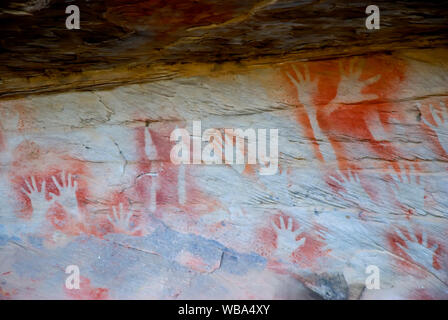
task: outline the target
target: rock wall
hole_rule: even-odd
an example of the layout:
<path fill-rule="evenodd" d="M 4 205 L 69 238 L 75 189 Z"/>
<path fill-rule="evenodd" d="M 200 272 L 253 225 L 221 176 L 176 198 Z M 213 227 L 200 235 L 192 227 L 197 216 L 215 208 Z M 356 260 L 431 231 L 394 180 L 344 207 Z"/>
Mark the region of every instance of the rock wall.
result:
<path fill-rule="evenodd" d="M 403 1 L 377 0 L 373 3 L 380 8 L 381 30 L 368 30 L 365 25 L 367 16 L 366 9 L 368 2 L 355 0 L 243 0 L 94 0 L 3 0 L 0 6 L 0 25 L 2 32 L 0 43 L 0 96 L 24 95 L 29 93 L 62 91 L 77 88 L 97 88 L 201 74 L 209 68 L 215 72 L 222 68 L 222 64 L 248 65 L 253 66 L 298 60 L 318 60 L 418 48 L 436 48 L 448 46 L 448 6 L 438 1 L 409 0 Z M 67 30 L 65 9 L 69 4 L 78 6 L 80 13 L 80 30 Z"/>
<path fill-rule="evenodd" d="M 421 299 L 448 298 L 448 170 L 447 50 L 420 49 L 308 62 L 290 61 L 237 70 L 222 69 L 207 74 L 80 92 L 63 92 L 3 99 L 0 104 L 0 296 L 4 299 L 44 298 L 71 299 L 316 299 Z M 234 149 L 235 154 L 246 155 L 244 163 L 200 164 L 174 164 L 170 155 L 176 142 L 169 138 L 174 130 L 185 128 L 192 134 L 191 143 L 197 143 L 206 129 L 215 128 L 222 134 L 225 128 L 268 129 L 267 145 L 274 140 L 269 134 L 278 129 L 278 166 L 257 157 L 256 163 L 248 164 L 249 146 Z M 66 268 L 71 265 L 79 266 L 81 279 L 80 290 L 66 288 Z M 380 289 L 366 289 L 366 279 L 376 267 L 380 275 Z M 202 141 L 202 152 L 207 144 L 216 148 L 212 155 L 221 160 L 223 140 Z M 260 174 L 269 164 L 278 170 L 274 174 Z M 200 121 L 202 131 L 193 134 L 193 121 Z M 222 139 L 235 140 L 235 136 L 221 135 Z M 258 135 L 257 150 L 263 141 Z M 271 157 L 276 149 L 270 144 Z"/>

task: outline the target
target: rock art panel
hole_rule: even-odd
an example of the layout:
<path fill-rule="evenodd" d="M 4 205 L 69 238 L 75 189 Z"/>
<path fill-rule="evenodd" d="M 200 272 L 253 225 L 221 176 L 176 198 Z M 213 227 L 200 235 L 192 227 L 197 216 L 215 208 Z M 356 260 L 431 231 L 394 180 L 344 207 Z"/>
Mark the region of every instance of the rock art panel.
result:
<path fill-rule="evenodd" d="M 309 299 L 311 293 L 325 299 L 369 299 L 373 298 L 424 299 L 448 299 L 447 213 L 448 103 L 446 96 L 447 65 L 438 62 L 438 57 L 447 55 L 446 51 L 417 50 L 318 61 L 275 64 L 245 72 L 179 78 L 117 87 L 113 89 L 33 95 L 0 100 L 0 298 L 5 299 L 44 298 L 71 299 Z M 81 289 L 67 289 L 65 269 L 70 265 L 79 266 Z M 378 267 L 381 276 L 379 289 L 367 289 L 368 266 Z M 185 128 L 186 137 L 173 139 L 173 131 Z M 124 4 L 122 14 L 133 17 Z M 276 168 L 267 174 L 261 174 L 268 167 Z M 229 17 L 215 17 L 220 24 Z M 185 160 L 175 163 L 173 155 Z"/>

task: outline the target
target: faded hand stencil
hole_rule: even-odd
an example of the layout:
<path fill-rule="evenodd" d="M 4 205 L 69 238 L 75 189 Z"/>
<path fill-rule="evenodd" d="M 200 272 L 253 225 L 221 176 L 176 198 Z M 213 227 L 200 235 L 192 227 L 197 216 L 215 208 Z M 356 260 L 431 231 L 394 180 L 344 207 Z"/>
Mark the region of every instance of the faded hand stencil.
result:
<path fill-rule="evenodd" d="M 322 163 L 323 177 L 331 191 L 340 196 L 342 200 L 348 202 L 343 206 L 359 208 L 361 212 L 370 213 L 370 219 L 390 213 L 410 215 L 407 219 L 412 219 L 412 215 L 424 216 L 428 215 L 441 216 L 441 214 L 432 210 L 429 195 L 426 187 L 429 182 L 422 173 L 431 167 L 426 168 L 425 163 L 413 158 L 410 162 L 409 151 L 404 144 L 398 143 L 403 130 L 399 126 L 405 126 L 408 118 L 400 116 L 394 105 L 388 102 L 388 92 L 392 94 L 393 87 L 398 92 L 405 82 L 402 78 L 397 82 L 387 70 L 377 67 L 377 73 L 364 74 L 363 69 L 371 62 L 379 62 L 371 59 L 362 60 L 350 58 L 347 71 L 342 60 L 338 62 L 340 79 L 334 90 L 335 96 L 330 96 L 320 88 L 329 88 L 322 83 L 330 79 L 324 77 L 333 71 L 326 72 L 317 64 L 292 65 L 284 74 L 295 90 L 298 105 L 302 106 L 309 121 L 303 121 L 302 116 L 298 116 L 299 122 L 305 132 L 309 132 L 315 138 L 311 140 L 317 158 Z M 426 232 L 423 232 L 421 241 L 414 237 L 405 238 L 399 233 L 405 244 L 405 248 L 401 247 L 415 263 L 432 272 L 432 257 L 438 248 L 438 244 L 428 245 Z M 425 126 L 434 133 L 445 152 L 446 122 L 448 118 L 445 104 L 440 102 L 440 109 L 435 109 L 431 104 L 426 114 L 421 104 L 417 103 L 418 108 L 423 114 L 421 119 Z M 345 134 L 360 141 L 367 140 L 363 144 L 369 148 L 357 149 L 366 157 L 379 157 L 374 175 L 364 169 L 372 169 L 372 164 L 368 164 L 370 168 L 365 168 L 355 161 L 359 157 L 354 150 L 347 149 L 344 141 L 346 137 L 339 134 L 345 126 L 353 131 Z M 393 128 L 383 122 L 393 116 Z M 382 82 L 390 86 L 388 90 L 376 91 L 383 86 Z M 420 139 L 426 139 L 424 131 L 418 131 Z M 351 109 L 353 113 L 347 114 L 346 109 Z M 348 118 L 337 117 L 342 113 Z M 332 66 L 326 65 L 330 71 Z M 429 249 L 431 253 L 425 254 Z"/>
<path fill-rule="evenodd" d="M 448 137 L 446 133 L 448 129 L 448 111 L 447 107 L 444 102 L 440 101 L 439 103 L 440 107 L 440 113 L 434 108 L 432 104 L 429 104 L 429 109 L 433 122 L 432 124 L 424 115 L 422 118 L 422 122 L 437 135 L 438 140 L 444 151 L 448 154 Z M 421 110 L 423 106 L 419 103 L 417 103 L 418 108 Z"/>
<path fill-rule="evenodd" d="M 306 292 L 290 291 L 299 282 L 322 297 L 341 298 L 370 298 L 373 293 L 365 288 L 366 266 L 375 264 L 381 271 L 381 294 L 397 298 L 412 298 L 415 287 L 423 298 L 447 298 L 447 232 L 448 202 L 442 195 L 448 192 L 443 182 L 448 174 L 446 162 L 448 128 L 446 102 L 441 98 L 424 99 L 427 88 L 416 87 L 415 77 L 432 77 L 404 58 L 378 55 L 367 57 L 300 63 L 251 71 L 246 74 L 176 79 L 121 87 L 112 90 L 51 95 L 0 103 L 0 114 L 10 115 L 7 121 L 0 119 L 0 299 L 42 297 L 70 299 L 146 298 L 181 299 L 210 298 L 300 298 Z M 176 165 L 170 162 L 170 133 L 176 128 L 185 127 L 194 120 L 201 120 L 206 128 L 258 127 L 279 129 L 279 169 L 276 175 L 262 177 L 253 165 Z M 65 288 L 64 265 L 79 264 L 82 290 L 76 292 Z M 235 150 L 246 157 L 247 149 Z M 18 114 L 27 121 L 13 119 Z M 220 147 L 225 141 L 213 141 Z M 448 74 L 448 70 L 440 69 L 442 75 Z M 223 140 L 237 137 L 223 135 Z"/>

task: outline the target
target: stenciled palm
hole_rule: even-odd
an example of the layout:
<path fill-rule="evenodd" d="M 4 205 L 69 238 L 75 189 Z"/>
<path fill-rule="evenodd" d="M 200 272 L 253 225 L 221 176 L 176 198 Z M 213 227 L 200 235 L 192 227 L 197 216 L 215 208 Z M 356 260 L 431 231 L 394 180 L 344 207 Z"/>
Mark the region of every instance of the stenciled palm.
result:
<path fill-rule="evenodd" d="M 371 134 L 376 141 L 391 141 L 393 137 L 391 133 L 387 132 L 382 122 L 381 121 L 380 116 L 378 112 L 375 112 L 371 113 L 366 122 L 367 125 Z"/>
<path fill-rule="evenodd" d="M 314 136 L 317 141 L 322 141 L 319 144 L 319 148 L 325 161 L 330 162 L 336 160 L 336 156 L 326 134 L 322 131 L 317 118 L 317 109 L 313 102 L 313 98 L 318 91 L 317 77 L 312 81 L 309 69 L 305 64 L 303 73 L 301 73 L 293 64 L 292 68 L 295 72 L 293 74 L 287 73 L 288 77 L 295 86 L 297 91 L 299 101 L 303 106 L 307 114 Z"/>
<path fill-rule="evenodd" d="M 32 208 L 33 209 L 32 216 L 32 220 L 31 220 L 33 224 L 38 224 L 42 223 L 45 219 L 45 215 L 50 208 L 54 204 L 54 199 L 47 199 L 46 194 L 46 182 L 44 179 L 40 187 L 38 184 L 34 176 L 31 176 L 30 181 L 24 180 L 27 187 L 27 189 L 21 187 L 21 191 L 30 199 Z"/>
<path fill-rule="evenodd" d="M 132 235 L 141 230 L 141 227 L 138 227 L 131 223 L 132 213 L 123 210 L 123 205 L 121 202 L 118 207 L 118 212 L 115 206 L 112 207 L 112 214 L 107 217 L 109 221 L 112 225 L 115 233 L 122 233 Z"/>
<path fill-rule="evenodd" d="M 277 242 L 276 255 L 281 258 L 289 257 L 294 251 L 301 247 L 305 245 L 306 237 L 304 236 L 299 239 L 296 238 L 304 232 L 304 227 L 299 228 L 293 231 L 293 227 L 292 218 L 288 218 L 287 223 L 285 217 L 280 217 L 280 227 L 272 220 L 272 225 L 277 235 Z"/>
<path fill-rule="evenodd" d="M 333 182 L 344 189 L 344 190 L 339 193 L 344 199 L 352 203 L 354 203 L 361 207 L 362 207 L 363 201 L 368 196 L 365 191 L 357 174 L 353 172 L 349 172 L 345 175 L 338 170 L 335 174 L 329 177 Z"/>
<path fill-rule="evenodd" d="M 400 171 L 400 175 L 393 173 L 390 174 L 395 187 L 393 189 L 396 199 L 404 206 L 409 209 L 411 209 L 416 213 L 422 215 L 426 215 L 427 213 L 424 208 L 425 196 L 425 190 L 424 186 L 421 182 L 419 177 L 410 169 L 408 170 L 412 172 L 407 172 L 406 168 L 401 164 L 399 165 Z"/>
<path fill-rule="evenodd" d="M 348 72 L 345 72 L 342 62 L 339 62 L 339 68 L 341 77 L 335 98 L 331 102 L 325 109 L 328 116 L 337 109 L 341 105 L 348 105 L 360 103 L 366 101 L 378 99 L 378 95 L 371 93 L 363 93 L 366 87 L 376 82 L 381 78 L 380 74 L 376 75 L 365 80 L 360 80 L 365 61 L 358 62 L 359 59 L 355 57 L 349 61 L 349 65 Z"/>
<path fill-rule="evenodd" d="M 441 109 L 441 115 L 439 116 L 432 104 L 429 104 L 429 108 L 430 112 L 435 124 L 433 124 L 427 120 L 423 115 L 422 118 L 423 123 L 436 133 L 439 141 L 445 152 L 448 153 L 448 110 L 446 106 L 443 102 L 439 102 Z M 417 103 L 418 108 L 421 110 L 422 108 L 421 104 Z"/>
<path fill-rule="evenodd" d="M 404 243 L 404 247 L 401 243 L 396 243 L 403 251 L 405 253 L 412 259 L 412 261 L 432 272 L 438 271 L 433 267 L 433 259 L 436 252 L 438 248 L 438 244 L 429 245 L 427 235 L 423 230 L 421 237 L 421 241 L 419 241 L 417 237 L 410 227 L 407 227 L 406 229 L 408 236 L 405 236 L 399 227 L 395 227 L 395 232 Z"/>
<path fill-rule="evenodd" d="M 297 90 L 298 95 L 298 99 L 305 108 L 308 114 L 315 114 L 315 109 L 311 106 L 313 106 L 313 98 L 316 94 L 318 90 L 317 85 L 317 79 L 312 80 L 310 75 L 309 68 L 305 65 L 303 74 L 298 70 L 296 66 L 292 65 L 292 68 L 294 72 L 293 74 L 287 73 L 288 78 L 290 79 L 295 86 Z"/>
<path fill-rule="evenodd" d="M 54 175 L 52 176 L 52 180 L 55 185 L 57 189 L 59 194 L 49 193 L 55 201 L 56 201 L 67 210 L 69 214 L 70 214 L 77 219 L 81 221 L 81 217 L 78 205 L 77 194 L 76 196 L 78 186 L 77 182 L 73 179 L 71 174 L 68 174 L 66 179 L 64 170 L 61 174 L 61 184 Z"/>

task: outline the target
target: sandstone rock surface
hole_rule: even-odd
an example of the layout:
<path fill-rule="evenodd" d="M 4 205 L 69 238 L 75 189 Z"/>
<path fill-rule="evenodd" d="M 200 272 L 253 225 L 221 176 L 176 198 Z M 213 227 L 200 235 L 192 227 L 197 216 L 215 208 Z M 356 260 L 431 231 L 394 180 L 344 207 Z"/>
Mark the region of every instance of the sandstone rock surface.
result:
<path fill-rule="evenodd" d="M 117 1 L 83 2 L 89 9 L 85 32 L 51 46 L 21 68 L 19 56 L 33 47 L 28 38 L 18 38 L 2 46 L 11 50 L 0 53 L 2 63 L 0 113 L 0 299 L 316 299 L 448 299 L 448 50 L 439 12 L 447 9 L 427 6 L 428 23 L 415 24 L 415 33 L 404 35 L 392 26 L 381 35 L 356 35 L 349 53 L 337 45 L 351 38 L 349 26 L 358 19 L 336 28 L 329 44 L 318 37 L 299 47 L 302 32 L 316 21 L 316 16 L 302 17 L 297 10 L 324 10 L 326 22 L 353 14 L 358 2 L 342 7 L 338 3 L 285 1 L 239 2 L 198 1 L 199 5 L 208 4 L 216 15 L 200 16 L 187 1 L 165 5 L 183 14 L 163 25 L 163 2 Z M 201 121 L 201 130 L 233 128 L 278 130 L 278 170 L 273 175 L 262 175 L 263 161 L 252 164 L 174 164 L 169 155 L 176 142 L 169 139 L 174 129 L 185 128 L 192 134 L 194 121 Z M 17 19 L 17 10 L 29 13 L 28 20 L 54 15 L 64 1 L 50 1 L 47 7 L 37 10 L 5 6 L 0 19 Z M 66 267 L 78 265 L 81 277 L 80 290 L 66 289 Z M 32 30 L 29 37 L 37 37 L 36 49 L 57 34 L 52 21 L 49 29 Z M 365 288 L 372 266 L 380 271 L 380 290 Z M 417 2 L 410 2 L 399 21 L 418 21 Z M 67 42 L 82 39 L 69 59 Z M 256 39 L 261 43 L 250 51 L 246 44 Z M 398 2 L 389 10 L 395 12 L 405 4 Z M 103 2 L 107 11 L 93 11 Z M 18 32 L 11 24 L 6 34 Z M 377 37 L 382 41 L 370 43 L 369 37 Z M 87 33 L 98 36 L 87 41 Z"/>

